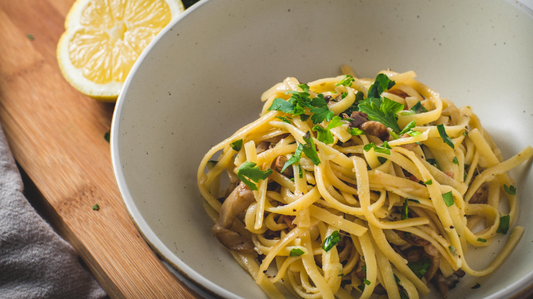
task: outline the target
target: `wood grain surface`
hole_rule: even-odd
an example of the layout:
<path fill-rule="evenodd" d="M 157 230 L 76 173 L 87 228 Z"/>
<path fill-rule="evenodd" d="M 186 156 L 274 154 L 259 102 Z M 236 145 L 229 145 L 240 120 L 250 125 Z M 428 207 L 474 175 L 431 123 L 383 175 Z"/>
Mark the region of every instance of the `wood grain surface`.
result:
<path fill-rule="evenodd" d="M 56 59 L 56 45 L 64 29 L 64 20 L 74 0 L 8 0 L 0 2 L 0 119 L 15 158 L 33 182 L 42 195 L 42 201 L 51 217 L 54 226 L 76 249 L 101 285 L 112 298 L 200 298 L 168 271 L 149 247 L 133 225 L 124 206 L 113 174 L 109 144 L 103 137 L 110 127 L 114 105 L 101 103 L 83 95 L 71 87 L 61 75 Z M 96 203 L 100 206 L 99 212 L 91 209 Z"/>

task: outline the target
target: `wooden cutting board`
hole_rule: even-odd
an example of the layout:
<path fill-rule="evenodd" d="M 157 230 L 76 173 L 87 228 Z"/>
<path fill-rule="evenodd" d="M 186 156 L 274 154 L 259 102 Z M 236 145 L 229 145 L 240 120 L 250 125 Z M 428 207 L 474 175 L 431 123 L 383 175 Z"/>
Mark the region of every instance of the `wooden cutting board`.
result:
<path fill-rule="evenodd" d="M 173 275 L 160 261 L 138 232 L 132 223 L 123 204 L 114 176 L 111 161 L 109 144 L 103 137 L 110 127 L 114 105 L 101 103 L 83 95 L 71 87 L 62 77 L 56 59 L 56 45 L 64 29 L 64 18 L 75 0 L 8 0 L 0 3 L 0 120 L 15 158 L 37 187 L 53 225 L 67 241 L 74 246 L 100 284 L 112 298 L 199 298 Z M 96 203 L 101 209 L 96 211 L 92 208 Z"/>

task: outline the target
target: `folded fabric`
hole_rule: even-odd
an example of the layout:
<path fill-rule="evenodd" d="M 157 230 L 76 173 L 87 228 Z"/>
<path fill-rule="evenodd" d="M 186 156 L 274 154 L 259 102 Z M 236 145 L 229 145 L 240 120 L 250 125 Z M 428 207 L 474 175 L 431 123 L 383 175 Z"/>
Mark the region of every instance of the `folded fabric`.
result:
<path fill-rule="evenodd" d="M 36 212 L 23 195 L 23 184 L 3 131 L 0 126 L 0 298 L 81 298 L 103 298 L 107 295 L 91 275 L 80 264 L 77 255 L 72 246 L 55 233 L 52 229 Z"/>

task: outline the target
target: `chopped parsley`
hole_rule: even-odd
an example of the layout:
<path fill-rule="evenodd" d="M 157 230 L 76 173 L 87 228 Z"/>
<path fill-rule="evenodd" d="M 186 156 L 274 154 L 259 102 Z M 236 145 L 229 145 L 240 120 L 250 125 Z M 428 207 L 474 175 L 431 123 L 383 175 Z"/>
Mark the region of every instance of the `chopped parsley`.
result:
<path fill-rule="evenodd" d="M 298 175 L 300 179 L 303 178 L 303 171 L 301 165 L 298 165 Z"/>
<path fill-rule="evenodd" d="M 315 165 L 319 165 L 320 161 L 318 157 L 315 145 L 312 137 L 309 131 L 303 136 L 303 138 L 306 143 L 303 147 L 303 152 Z"/>
<path fill-rule="evenodd" d="M 420 101 L 419 101 L 411 108 L 411 112 L 412 111 L 416 113 L 427 112 L 429 111 L 422 105 Z"/>
<path fill-rule="evenodd" d="M 300 120 L 303 121 L 307 121 L 309 119 L 310 115 L 305 114 L 301 114 L 303 115 L 300 115 Z"/>
<path fill-rule="evenodd" d="M 516 188 L 512 185 L 511 184 L 508 188 L 508 186 L 504 184 L 504 188 L 505 192 L 509 194 L 510 195 L 516 195 Z"/>
<path fill-rule="evenodd" d="M 261 170 L 259 166 L 256 166 L 256 163 L 249 161 L 245 161 L 247 162 L 242 163 L 238 170 L 237 177 L 243 182 L 252 190 L 258 191 L 257 185 L 252 182 L 258 183 L 261 179 L 262 180 L 266 179 L 273 171 L 269 169 L 265 171 Z"/>
<path fill-rule="evenodd" d="M 438 124 L 437 127 L 439 133 L 444 142 L 448 145 L 453 149 L 455 148 L 453 142 L 449 136 L 448 138 L 448 136 L 445 129 L 443 124 Z"/>
<path fill-rule="evenodd" d="M 449 192 L 442 194 L 443 199 L 447 206 L 449 207 L 454 204 L 453 196 L 452 191 L 449 191 Z"/>
<path fill-rule="evenodd" d="M 234 150 L 238 152 L 241 150 L 243 143 L 243 139 L 238 139 L 240 140 L 237 140 L 230 144 L 230 147 Z"/>
<path fill-rule="evenodd" d="M 341 115 L 344 114 L 351 116 L 352 112 L 355 111 L 359 111 L 358 103 L 359 103 L 364 100 L 364 96 L 363 92 L 359 91 L 355 94 L 355 100 L 353 104 L 347 109 L 341 113 Z"/>
<path fill-rule="evenodd" d="M 408 299 L 410 298 L 406 295 L 406 291 L 403 289 L 399 289 L 400 297 L 400 299 Z"/>
<path fill-rule="evenodd" d="M 209 160 L 206 165 L 207 165 L 208 169 L 212 169 L 218 162 L 219 161 L 213 160 Z"/>
<path fill-rule="evenodd" d="M 414 202 L 420 204 L 420 201 L 415 199 L 406 199 L 409 201 Z"/>
<path fill-rule="evenodd" d="M 330 121 L 334 116 L 334 112 L 330 110 L 329 109 L 325 100 L 322 94 L 318 94 L 318 98 L 313 98 L 312 105 L 317 108 L 313 108 L 309 111 L 313 113 L 314 113 L 311 117 L 313 124 L 317 124 L 320 123 L 325 120 L 326 121 Z M 316 99 L 320 99 L 316 101 L 315 102 Z"/>
<path fill-rule="evenodd" d="M 322 244 L 322 249 L 327 252 L 333 248 L 335 246 L 341 241 L 341 236 L 339 232 L 337 231 L 333 231 L 332 234 L 325 239 L 323 245 Z"/>
<path fill-rule="evenodd" d="M 343 92 L 341 95 L 341 99 L 347 98 L 346 97 L 348 94 L 348 92 Z"/>
<path fill-rule="evenodd" d="M 482 242 L 485 243 L 486 241 L 486 239 L 480 238 L 477 239 L 478 242 Z"/>
<path fill-rule="evenodd" d="M 96 204 L 91 208 L 94 210 L 98 211 L 100 208 L 98 204 Z"/>
<path fill-rule="evenodd" d="M 510 223 L 510 217 L 509 215 L 505 215 L 505 216 L 500 217 L 500 223 L 496 233 L 499 233 L 505 234 L 508 232 Z"/>
<path fill-rule="evenodd" d="M 432 185 L 433 183 L 431 178 L 430 180 L 429 180 L 423 183 L 426 185 Z"/>
<path fill-rule="evenodd" d="M 275 98 L 272 104 L 269 108 L 268 111 L 270 111 L 274 110 L 283 112 L 291 114 L 295 113 L 294 112 L 294 107 L 292 104 L 285 100 L 281 98 Z"/>
<path fill-rule="evenodd" d="M 423 258 L 417 262 L 409 262 L 407 265 L 416 276 L 421 279 L 427 272 L 431 265 L 431 260 L 427 258 Z"/>
<path fill-rule="evenodd" d="M 300 256 L 304 254 L 304 251 L 298 248 L 295 248 L 290 251 L 290 256 L 293 257 Z"/>
<path fill-rule="evenodd" d="M 319 125 L 315 125 L 312 130 L 317 132 L 317 139 L 322 142 L 326 144 L 330 144 L 334 143 L 334 139 L 332 134 L 330 130 L 334 128 L 343 125 L 342 120 L 339 116 L 335 116 L 331 120 L 327 126 L 327 128 L 323 128 Z"/>
<path fill-rule="evenodd" d="M 459 163 L 457 157 L 453 157 L 455 158 L 452 160 L 452 164 L 453 163 L 458 165 Z"/>
<path fill-rule="evenodd" d="M 348 128 L 347 130 L 352 136 L 365 135 L 365 132 L 362 130 L 358 128 Z"/>
<path fill-rule="evenodd" d="M 288 123 L 290 124 L 292 119 L 291 117 L 279 116 L 277 116 L 275 117 L 283 121 L 284 122 Z"/>
<path fill-rule="evenodd" d="M 363 149 L 367 152 L 373 148 L 375 152 L 381 153 L 389 155 L 391 154 L 390 151 L 390 147 L 386 141 L 383 145 L 384 146 L 377 146 L 373 143 L 372 142 L 365 145 L 364 145 Z"/>
<path fill-rule="evenodd" d="M 416 121 L 414 120 L 412 121 L 405 126 L 403 130 L 398 134 L 401 135 L 402 135 L 406 133 L 416 126 Z"/>
<path fill-rule="evenodd" d="M 396 132 L 400 132 L 401 130 L 397 122 L 397 113 L 401 111 L 404 106 L 397 102 L 391 100 L 385 97 L 383 98 L 369 98 L 363 99 L 365 100 L 358 105 L 360 111 L 365 113 L 368 115 L 368 119 L 371 120 L 377 121 L 392 129 Z"/>
<path fill-rule="evenodd" d="M 104 135 L 104 138 L 109 144 L 110 140 L 110 131 L 107 131 Z"/>
<path fill-rule="evenodd" d="M 291 165 L 299 162 L 301 157 L 301 154 L 303 150 L 304 146 L 301 144 L 299 144 L 295 152 L 290 159 L 286 161 L 286 162 L 282 168 L 281 172 L 284 172 L 287 167 L 291 166 Z"/>
<path fill-rule="evenodd" d="M 341 86 L 339 85 L 346 86 L 351 86 L 354 79 L 351 75 L 345 75 L 341 81 L 338 83 L 334 85 L 337 86 Z"/>
<path fill-rule="evenodd" d="M 403 204 L 403 206 L 401 210 L 401 220 L 409 219 L 408 218 L 408 211 L 409 213 L 408 204 L 408 200 L 406 199 Z"/>
<path fill-rule="evenodd" d="M 30 41 L 34 41 L 35 40 L 34 36 L 30 34 L 26 34 L 26 36 Z"/>
<path fill-rule="evenodd" d="M 396 282 L 397 284 L 401 282 L 401 280 L 395 275 L 397 274 L 393 274 Z"/>
<path fill-rule="evenodd" d="M 361 267 L 362 271 L 366 274 L 366 265 L 362 266 Z"/>
<path fill-rule="evenodd" d="M 374 82 L 370 88 L 368 92 L 368 98 L 379 98 L 383 92 L 391 88 L 395 85 L 395 81 L 388 79 L 390 78 L 386 75 L 381 73 L 376 76 L 376 77 Z"/>

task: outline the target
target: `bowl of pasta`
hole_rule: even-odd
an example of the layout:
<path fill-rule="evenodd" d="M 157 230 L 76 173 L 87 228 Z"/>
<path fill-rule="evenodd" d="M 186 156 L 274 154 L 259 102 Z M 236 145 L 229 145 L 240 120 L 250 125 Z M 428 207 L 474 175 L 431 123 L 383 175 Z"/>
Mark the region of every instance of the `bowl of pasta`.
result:
<path fill-rule="evenodd" d="M 216 298 L 523 298 L 529 293 L 533 282 L 533 219 L 531 158 L 533 153 L 533 86 L 529 80 L 533 65 L 533 17 L 520 3 L 500 1 L 291 1 L 251 1 L 221 0 L 199 2 L 167 27 L 140 56 L 127 79 L 116 106 L 111 133 L 111 151 L 117 181 L 130 217 L 151 247 L 185 279 Z"/>

